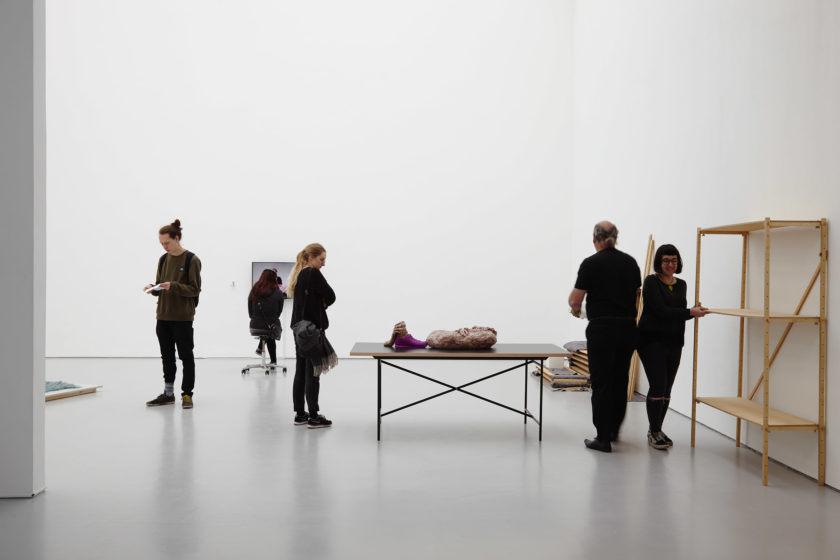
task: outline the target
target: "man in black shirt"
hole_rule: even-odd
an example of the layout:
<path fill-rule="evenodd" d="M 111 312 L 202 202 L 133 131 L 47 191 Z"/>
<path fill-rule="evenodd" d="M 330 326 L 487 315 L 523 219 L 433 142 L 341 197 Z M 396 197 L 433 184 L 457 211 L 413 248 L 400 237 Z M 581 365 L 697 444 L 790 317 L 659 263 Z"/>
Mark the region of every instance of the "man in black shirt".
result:
<path fill-rule="evenodd" d="M 637 342 L 636 315 L 636 304 L 641 282 L 641 271 L 633 257 L 615 249 L 618 231 L 615 225 L 607 221 L 597 223 L 592 234 L 596 253 L 582 261 L 575 285 L 569 297 L 571 312 L 575 317 L 581 317 L 582 302 L 586 297 L 586 317 L 589 321 L 586 332 L 592 391 L 591 397 L 593 420 L 597 433 L 595 438 L 584 440 L 587 448 L 605 452 L 611 452 L 611 442 L 616 440 L 625 414 L 630 361 Z"/>

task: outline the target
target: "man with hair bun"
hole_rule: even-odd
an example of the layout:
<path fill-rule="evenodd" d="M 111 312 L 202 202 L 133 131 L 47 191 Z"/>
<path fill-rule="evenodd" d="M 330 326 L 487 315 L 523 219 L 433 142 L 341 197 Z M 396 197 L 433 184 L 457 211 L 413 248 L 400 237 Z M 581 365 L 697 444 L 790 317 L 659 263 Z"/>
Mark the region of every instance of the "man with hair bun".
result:
<path fill-rule="evenodd" d="M 159 341 L 164 375 L 164 392 L 145 404 L 150 407 L 175 404 L 174 385 L 177 370 L 175 350 L 181 360 L 183 372 L 181 390 L 182 407 L 190 410 L 193 406 L 193 392 L 195 377 L 193 322 L 201 286 L 201 262 L 197 256 L 183 248 L 180 242 L 182 234 L 181 221 L 177 220 L 159 229 L 159 241 L 166 252 L 159 258 L 155 285 L 146 285 L 144 291 L 157 297 L 157 316 L 156 333 Z"/>
<path fill-rule="evenodd" d="M 604 452 L 611 452 L 611 442 L 616 441 L 625 414 L 630 361 L 637 343 L 636 314 L 636 303 L 641 283 L 640 269 L 633 257 L 616 249 L 618 230 L 612 222 L 602 221 L 594 226 L 593 243 L 596 253 L 585 259 L 580 266 L 574 288 L 569 297 L 570 312 L 576 317 L 581 317 L 582 303 L 586 297 L 586 316 L 589 321 L 586 332 L 589 367 L 592 390 L 591 400 L 593 420 L 596 430 L 596 438 L 584 440 L 587 448 Z"/>

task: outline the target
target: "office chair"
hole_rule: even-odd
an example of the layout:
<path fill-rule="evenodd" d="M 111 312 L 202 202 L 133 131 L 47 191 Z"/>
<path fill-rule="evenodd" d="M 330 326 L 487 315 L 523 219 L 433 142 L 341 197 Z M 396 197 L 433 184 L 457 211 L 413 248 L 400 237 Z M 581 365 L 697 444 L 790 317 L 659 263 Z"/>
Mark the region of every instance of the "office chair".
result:
<path fill-rule="evenodd" d="M 274 336 L 273 331 L 266 329 L 259 329 L 251 328 L 250 331 L 252 336 L 256 339 L 260 340 L 262 349 L 260 364 L 250 364 L 245 366 L 241 371 L 242 375 L 250 373 L 250 369 L 263 369 L 265 374 L 268 375 L 278 369 L 281 369 L 283 374 L 287 374 L 287 369 L 285 365 L 281 366 L 279 364 L 276 368 L 270 366 L 266 359 L 267 351 L 267 341 Z"/>

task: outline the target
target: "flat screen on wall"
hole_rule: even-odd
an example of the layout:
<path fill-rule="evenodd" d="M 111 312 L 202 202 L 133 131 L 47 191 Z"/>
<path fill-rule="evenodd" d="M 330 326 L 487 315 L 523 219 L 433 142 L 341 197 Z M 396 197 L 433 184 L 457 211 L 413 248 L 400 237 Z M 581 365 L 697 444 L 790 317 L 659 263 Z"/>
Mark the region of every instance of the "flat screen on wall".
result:
<path fill-rule="evenodd" d="M 252 262 L 252 286 L 256 283 L 262 273 L 266 269 L 271 269 L 276 270 L 281 287 L 281 290 L 285 293 L 286 288 L 289 276 L 294 265 L 294 262 L 273 261 L 275 262 Z"/>

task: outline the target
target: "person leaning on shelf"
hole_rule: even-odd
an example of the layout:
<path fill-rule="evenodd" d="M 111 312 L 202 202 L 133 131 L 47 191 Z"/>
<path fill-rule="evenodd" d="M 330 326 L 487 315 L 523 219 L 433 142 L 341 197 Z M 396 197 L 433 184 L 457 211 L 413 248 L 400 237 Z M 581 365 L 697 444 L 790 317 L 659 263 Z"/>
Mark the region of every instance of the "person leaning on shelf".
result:
<path fill-rule="evenodd" d="M 614 224 L 604 220 L 595 225 L 593 233 L 593 244 L 597 252 L 585 259 L 580 266 L 574 288 L 569 297 L 570 312 L 576 317 L 581 317 L 582 303 L 586 297 L 586 314 L 589 321 L 586 331 L 587 345 L 592 393 L 591 397 L 593 421 L 597 437 L 583 441 L 588 449 L 611 453 L 611 443 L 617 440 L 626 409 L 630 361 L 637 342 L 636 317 L 636 302 L 642 274 L 633 257 L 615 248 L 618 230 Z"/>
<path fill-rule="evenodd" d="M 650 446 L 662 450 L 673 446 L 673 442 L 662 430 L 662 424 L 669 407 L 671 391 L 680 362 L 684 340 L 685 322 L 692 318 L 706 316 L 707 309 L 701 306 L 687 307 L 687 282 L 674 276 L 682 271 L 682 259 L 675 245 L 665 244 L 657 249 L 653 262 L 654 273 L 646 278 L 643 285 L 643 310 L 639 325 L 639 353 L 649 384 L 646 402 L 649 427 L 647 438 Z"/>

